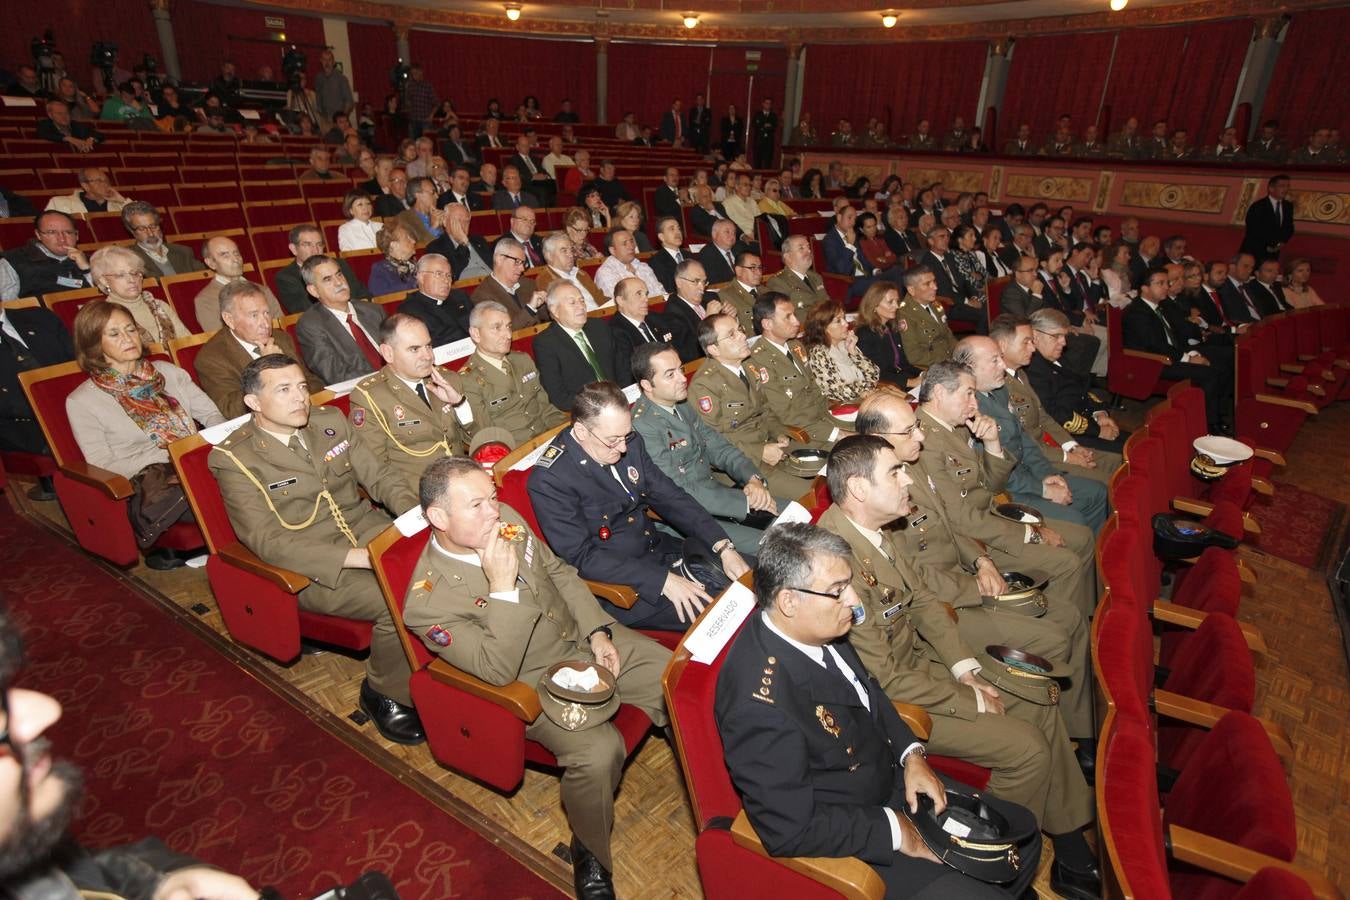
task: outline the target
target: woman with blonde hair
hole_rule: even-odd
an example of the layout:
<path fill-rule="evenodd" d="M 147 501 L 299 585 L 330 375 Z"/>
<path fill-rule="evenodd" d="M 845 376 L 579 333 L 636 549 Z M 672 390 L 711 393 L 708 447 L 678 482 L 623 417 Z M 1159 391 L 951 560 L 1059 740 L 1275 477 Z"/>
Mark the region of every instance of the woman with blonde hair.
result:
<path fill-rule="evenodd" d="M 803 344 L 806 348 L 808 366 L 819 388 L 831 404 L 858 403 L 865 394 L 877 385 L 880 370 L 858 348 L 858 339 L 848 326 L 842 304 L 834 300 L 819 302 L 808 311 L 804 328 Z"/>
<path fill-rule="evenodd" d="M 1286 299 L 1295 309 L 1326 305 L 1324 301 L 1309 283 L 1311 272 L 1311 264 L 1307 258 L 1295 258 L 1286 265 L 1284 290 Z"/>
<path fill-rule="evenodd" d="M 857 339 L 858 349 L 878 368 L 880 380 L 904 388 L 911 388 L 920 384 L 921 371 L 908 362 L 902 343 L 898 324 L 899 288 L 891 282 L 878 280 L 867 289 L 860 302 L 854 333 Z"/>
<path fill-rule="evenodd" d="M 143 289 L 144 263 L 139 256 L 129 249 L 121 246 L 109 246 L 96 251 L 90 259 L 91 281 L 108 299 L 122 305 L 141 331 L 141 339 L 144 344 L 157 343 L 167 348 L 168 343 L 175 338 L 186 337 L 191 333 L 171 306 Z"/>
<path fill-rule="evenodd" d="M 623 201 L 616 207 L 613 219 L 614 223 L 630 231 L 634 236 L 637 249 L 639 253 L 649 252 L 653 249 L 650 240 L 642 228 L 643 213 L 639 204 L 633 201 Z"/>
<path fill-rule="evenodd" d="M 73 329 L 77 363 L 90 377 L 67 396 L 66 412 L 75 439 L 87 462 L 128 479 L 134 488 L 128 511 L 139 547 L 145 551 L 176 521 L 192 521 L 192 514 L 169 457 L 168 444 L 197 432 L 197 422 L 206 427 L 226 421 L 216 406 L 183 370 L 165 361 L 147 359 L 141 332 L 130 311 L 118 302 L 95 300 L 82 307 L 74 320 Z M 153 569 L 170 569 L 184 564 L 174 551 L 161 548 L 148 553 L 146 563 Z"/>

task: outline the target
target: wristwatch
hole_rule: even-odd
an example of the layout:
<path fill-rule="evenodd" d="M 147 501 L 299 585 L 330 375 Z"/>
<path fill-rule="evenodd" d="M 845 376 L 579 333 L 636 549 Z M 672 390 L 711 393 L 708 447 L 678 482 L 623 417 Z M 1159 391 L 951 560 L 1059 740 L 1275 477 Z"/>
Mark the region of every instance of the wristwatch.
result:
<path fill-rule="evenodd" d="M 612 640 L 613 636 L 612 629 L 607 625 L 601 625 L 590 632 L 586 637 L 588 642 L 596 633 L 603 633 L 608 638 Z"/>
<path fill-rule="evenodd" d="M 719 555 L 734 546 L 734 542 L 729 538 L 725 538 L 715 544 L 711 548 L 715 554 Z"/>

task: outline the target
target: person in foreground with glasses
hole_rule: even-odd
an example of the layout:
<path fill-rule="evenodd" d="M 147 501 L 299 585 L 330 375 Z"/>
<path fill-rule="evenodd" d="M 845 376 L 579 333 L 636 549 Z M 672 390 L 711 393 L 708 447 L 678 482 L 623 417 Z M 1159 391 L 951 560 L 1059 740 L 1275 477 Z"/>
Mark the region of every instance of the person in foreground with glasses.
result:
<path fill-rule="evenodd" d="M 718 678 L 715 711 L 729 772 L 751 823 L 769 855 L 792 857 L 856 857 L 871 866 L 884 881 L 887 898 L 991 898 L 1024 896 L 1036 874 L 1042 846 L 1032 811 L 1014 803 L 982 793 L 982 799 L 1006 819 L 1017 875 L 1010 884 L 985 884 L 941 864 L 908 817 L 919 812 L 921 795 L 940 813 L 947 807 L 947 788 L 972 790 L 936 774 L 926 759 L 926 750 L 847 639 L 861 610 L 869 620 L 876 614 L 859 593 L 878 593 L 846 540 L 820 527 L 796 523 L 771 527 L 761 545 L 754 577 L 756 608 L 729 649 Z M 912 635 L 904 615 L 896 624 Z M 952 681 L 953 690 L 968 690 Z"/>
<path fill-rule="evenodd" d="M 47 210 L 34 218 L 34 237 L 26 243 L 5 251 L 0 262 L 0 300 L 12 300 L 22 296 L 39 296 L 49 293 L 84 288 L 90 285 L 90 267 L 88 257 L 78 248 L 79 234 L 75 220 L 67 213 Z"/>
<path fill-rule="evenodd" d="M 51 900 L 77 900 L 81 897 L 114 895 L 135 900 L 167 900 L 188 897 L 215 900 L 253 900 L 260 895 L 245 880 L 171 851 L 153 837 L 127 846 L 91 851 L 74 842 L 67 831 L 82 798 L 82 774 L 72 762 L 52 758 L 49 739 L 42 736 L 62 718 L 61 704 L 50 695 L 13 686 L 23 662 L 22 638 L 5 610 L 0 606 L 0 880 L 5 896 Z"/>
<path fill-rule="evenodd" d="M 634 433 L 627 398 L 612 381 L 585 384 L 572 403 L 573 424 L 557 435 L 530 472 L 527 489 L 543 536 L 558 555 L 577 568 L 582 578 L 631 586 L 639 597 L 628 610 L 602 599 L 602 606 L 621 623 L 634 627 L 684 632 L 711 599 L 750 569 L 724 530 L 700 504 L 662 472 L 650 456 L 641 437 Z M 647 517 L 650 509 L 662 518 L 660 526 Z"/>

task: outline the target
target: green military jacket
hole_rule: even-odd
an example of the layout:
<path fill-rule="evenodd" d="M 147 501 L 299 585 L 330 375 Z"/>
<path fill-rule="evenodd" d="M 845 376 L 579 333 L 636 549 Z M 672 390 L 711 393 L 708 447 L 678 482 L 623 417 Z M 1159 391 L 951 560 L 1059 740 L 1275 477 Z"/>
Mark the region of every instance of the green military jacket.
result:
<path fill-rule="evenodd" d="M 718 481 L 713 476 L 713 468 L 722 471 L 738 485 L 744 485 L 761 476 L 754 462 L 691 409 L 688 402 L 679 404 L 672 412 L 643 396 L 633 408 L 633 428 L 643 439 L 648 454 L 662 471 L 713 515 L 738 519 L 748 513 L 747 497 L 743 492 Z"/>
<path fill-rule="evenodd" d="M 910 297 L 906 297 L 897 308 L 897 326 L 906 357 L 912 365 L 926 368 L 936 362 L 949 358 L 955 349 L 956 339 L 948 325 L 945 313 L 939 312 L 939 322 L 929 310 Z"/>
<path fill-rule="evenodd" d="M 804 318 L 804 313 L 818 303 L 830 300 L 822 276 L 813 270 L 808 270 L 804 279 L 786 267 L 767 280 L 761 289 L 782 293 L 792 301 L 799 319 Z M 752 328 L 746 331 L 749 336 L 755 333 L 752 322 Z"/>
<path fill-rule="evenodd" d="M 428 390 L 429 406 L 387 366 L 357 383 L 350 397 L 350 421 L 372 453 L 383 462 L 402 473 L 411 490 L 417 491 L 421 476 L 431 461 L 442 456 L 464 455 L 469 438 L 452 405 L 444 403 Z M 445 378 L 458 390 L 459 376 L 446 371 Z"/>
<path fill-rule="evenodd" d="M 738 281 L 733 279 L 730 283 L 721 288 L 718 292 L 718 298 L 723 304 L 723 313 L 734 315 L 748 337 L 755 334 L 752 310 L 755 299 L 741 285 Z M 763 292 L 769 288 L 762 286 L 756 290 Z"/>
<path fill-rule="evenodd" d="M 539 374 L 534 362 L 528 355 L 515 351 L 508 352 L 502 369 L 485 360 L 476 350 L 459 370 L 461 391 L 466 397 L 474 417 L 468 428 L 471 435 L 486 427 L 500 427 L 510 431 L 516 446 L 567 420 L 567 415 L 552 405 L 540 383 Z"/>
<path fill-rule="evenodd" d="M 703 420 L 751 460 L 762 460 L 764 445 L 788 434 L 786 426 L 766 404 L 763 386 L 756 373 L 752 375 L 749 368 L 742 366 L 749 379 L 749 387 L 731 370 L 716 360 L 709 358 L 703 361 L 690 384 L 689 401 L 698 411 Z"/>
<path fill-rule="evenodd" d="M 807 364 L 806 353 L 800 342 L 794 339 L 787 344 L 790 357 L 772 345 L 766 338 L 757 341 L 744 365 L 748 375 L 761 381 L 765 403 L 780 422 L 807 430 L 810 442 L 829 446 L 835 428 L 849 429 L 850 425 L 836 419 L 830 414 L 829 405 L 816 383 Z"/>
<path fill-rule="evenodd" d="M 889 533 L 896 542 L 902 545 L 906 558 L 921 571 L 932 588 L 944 599 L 957 608 L 981 606 L 982 601 L 973 575 L 976 559 L 984 553 L 980 545 L 954 528 L 946 505 L 938 494 L 936 481 L 929 475 L 921 459 L 905 467 L 912 481 L 909 491 L 913 511 L 903 520 L 903 527 L 894 528 Z"/>

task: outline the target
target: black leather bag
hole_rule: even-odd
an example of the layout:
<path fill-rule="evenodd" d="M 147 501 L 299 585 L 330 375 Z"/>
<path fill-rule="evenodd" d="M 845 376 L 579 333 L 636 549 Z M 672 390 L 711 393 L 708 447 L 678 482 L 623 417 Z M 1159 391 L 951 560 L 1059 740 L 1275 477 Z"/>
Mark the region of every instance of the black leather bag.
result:
<path fill-rule="evenodd" d="M 1197 556 L 1210 547 L 1220 547 L 1226 549 L 1235 549 L 1240 542 L 1228 535 L 1213 529 L 1201 523 L 1164 513 L 1153 515 L 1152 521 L 1154 554 L 1160 559 L 1167 561 L 1191 558 Z"/>

